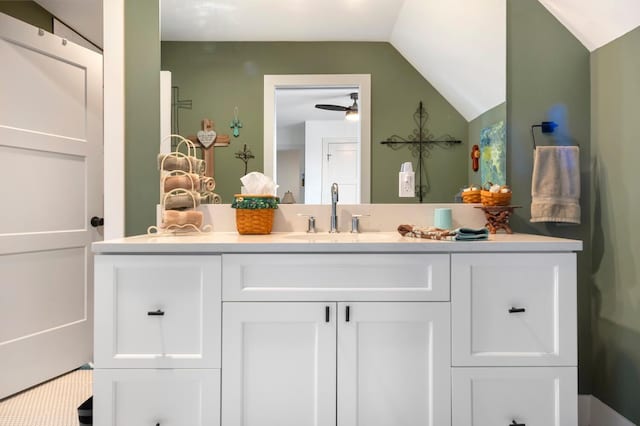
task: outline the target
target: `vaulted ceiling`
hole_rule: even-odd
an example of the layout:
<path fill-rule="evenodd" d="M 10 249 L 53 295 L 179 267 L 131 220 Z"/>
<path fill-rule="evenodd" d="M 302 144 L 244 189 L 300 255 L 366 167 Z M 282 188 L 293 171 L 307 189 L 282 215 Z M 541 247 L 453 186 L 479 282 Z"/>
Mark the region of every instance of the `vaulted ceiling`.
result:
<path fill-rule="evenodd" d="M 506 100 L 506 0 L 278 0 L 161 0 L 162 40 L 254 41 L 389 41 L 468 121 Z M 539 1 L 579 40 L 591 51 L 606 44 L 640 25 L 640 0 L 519 0 L 524 1 Z M 98 45 L 102 44 L 102 27 L 101 0 L 35 0 L 43 7 Z"/>

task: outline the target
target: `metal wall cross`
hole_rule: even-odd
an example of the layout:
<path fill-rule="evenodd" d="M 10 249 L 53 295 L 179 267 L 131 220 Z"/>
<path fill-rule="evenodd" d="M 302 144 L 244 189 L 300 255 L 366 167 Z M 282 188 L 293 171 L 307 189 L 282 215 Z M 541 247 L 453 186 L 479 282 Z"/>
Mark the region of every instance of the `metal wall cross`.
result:
<path fill-rule="evenodd" d="M 451 137 L 445 140 L 434 140 L 426 127 L 426 123 L 429 117 L 429 115 L 423 107 L 423 102 L 420 100 L 419 107 L 413 115 L 417 128 L 413 130 L 413 133 L 406 138 L 394 134 L 381 143 L 389 146 L 393 149 L 397 149 L 405 146 L 409 146 L 411 152 L 414 157 L 418 157 L 418 165 L 419 183 L 415 186 L 419 196 L 419 200 L 421 204 L 427 191 L 427 184 L 423 184 L 423 179 L 424 157 L 428 157 L 431 144 L 438 144 L 448 146 L 461 143 L 461 140 L 455 140 Z"/>

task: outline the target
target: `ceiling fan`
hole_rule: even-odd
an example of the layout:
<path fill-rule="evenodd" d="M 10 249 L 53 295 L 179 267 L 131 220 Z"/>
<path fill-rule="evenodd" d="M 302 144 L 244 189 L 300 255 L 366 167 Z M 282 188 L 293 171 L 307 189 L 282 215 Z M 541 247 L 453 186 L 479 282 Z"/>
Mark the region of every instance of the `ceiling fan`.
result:
<path fill-rule="evenodd" d="M 355 93 L 350 93 L 350 97 L 353 101 L 352 105 L 347 107 L 339 105 L 327 104 L 316 104 L 315 107 L 319 109 L 344 112 L 346 113 L 346 119 L 355 121 L 359 119 L 357 99 L 358 101 L 358 92 L 353 92 Z"/>

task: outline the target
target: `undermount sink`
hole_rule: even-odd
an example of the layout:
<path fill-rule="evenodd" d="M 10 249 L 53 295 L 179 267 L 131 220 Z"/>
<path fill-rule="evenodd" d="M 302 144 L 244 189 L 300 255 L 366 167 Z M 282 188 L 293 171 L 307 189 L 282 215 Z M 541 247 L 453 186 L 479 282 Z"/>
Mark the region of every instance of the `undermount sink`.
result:
<path fill-rule="evenodd" d="M 382 243 L 387 242 L 394 242 L 406 240 L 399 234 L 394 232 L 372 232 L 358 233 L 343 232 L 339 233 L 298 233 L 281 235 L 285 239 L 312 242 L 378 242 Z"/>

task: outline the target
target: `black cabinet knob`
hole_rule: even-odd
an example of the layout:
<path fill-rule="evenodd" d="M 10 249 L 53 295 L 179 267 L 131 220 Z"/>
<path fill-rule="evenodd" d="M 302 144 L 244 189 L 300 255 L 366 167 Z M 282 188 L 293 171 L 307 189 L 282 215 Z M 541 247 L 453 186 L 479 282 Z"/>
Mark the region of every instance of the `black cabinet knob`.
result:
<path fill-rule="evenodd" d="M 164 316 L 165 314 L 165 312 L 159 309 L 155 311 L 151 311 L 147 312 L 147 315 L 150 316 Z"/>
<path fill-rule="evenodd" d="M 103 218 L 95 216 L 90 219 L 90 223 L 92 227 L 96 228 L 104 225 L 104 218 Z"/>
<path fill-rule="evenodd" d="M 509 309 L 509 313 L 523 313 L 527 310 L 524 308 L 517 308 L 513 307 Z"/>
<path fill-rule="evenodd" d="M 511 426 L 526 426 L 526 424 L 522 423 L 518 423 L 514 420 L 512 420 L 512 423 L 508 425 Z"/>

